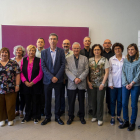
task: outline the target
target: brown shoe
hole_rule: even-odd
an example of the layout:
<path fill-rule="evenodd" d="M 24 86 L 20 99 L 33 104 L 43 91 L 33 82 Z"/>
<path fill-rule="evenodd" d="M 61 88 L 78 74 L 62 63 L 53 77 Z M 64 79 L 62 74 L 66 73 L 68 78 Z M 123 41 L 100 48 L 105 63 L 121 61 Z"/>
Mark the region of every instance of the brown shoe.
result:
<path fill-rule="evenodd" d="M 23 112 L 24 111 L 20 111 L 20 118 L 23 118 L 24 117 Z"/>
<path fill-rule="evenodd" d="M 15 114 L 15 116 L 19 116 L 19 111 L 16 111 Z"/>

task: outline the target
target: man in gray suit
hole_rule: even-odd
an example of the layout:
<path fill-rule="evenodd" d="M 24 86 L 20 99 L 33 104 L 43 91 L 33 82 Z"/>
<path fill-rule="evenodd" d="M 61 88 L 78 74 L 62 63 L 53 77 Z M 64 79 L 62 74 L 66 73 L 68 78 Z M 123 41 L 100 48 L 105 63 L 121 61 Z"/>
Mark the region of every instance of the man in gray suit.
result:
<path fill-rule="evenodd" d="M 86 56 L 88 59 L 92 57 L 92 51 L 90 47 L 91 43 L 91 38 L 87 36 L 86 36 L 83 41 L 84 49 L 83 48 L 80 52 L 80 54 Z M 88 100 L 88 108 L 89 108 L 88 112 L 91 116 L 92 114 L 92 107 L 91 94 L 90 94 L 88 86 L 87 86 Z"/>
<path fill-rule="evenodd" d="M 67 124 L 71 124 L 74 118 L 74 113 L 75 103 L 76 95 L 78 92 L 79 109 L 79 114 L 80 120 L 82 124 L 86 124 L 86 122 L 84 118 L 85 114 L 84 102 L 85 96 L 86 82 L 86 78 L 88 74 L 89 70 L 88 61 L 87 57 L 80 55 L 81 46 L 80 45 L 78 42 L 76 42 L 72 44 L 73 55 L 66 58 L 66 64 L 65 71 L 68 78 L 68 95 L 69 109 L 69 113 L 68 111 L 69 118 L 67 122 Z"/>

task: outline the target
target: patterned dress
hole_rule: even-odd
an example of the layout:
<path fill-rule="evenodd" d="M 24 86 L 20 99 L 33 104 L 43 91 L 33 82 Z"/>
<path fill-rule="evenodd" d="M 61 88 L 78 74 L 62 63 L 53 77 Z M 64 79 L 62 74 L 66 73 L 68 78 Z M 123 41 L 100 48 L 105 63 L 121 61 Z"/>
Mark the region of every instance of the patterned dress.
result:
<path fill-rule="evenodd" d="M 109 64 L 108 60 L 104 57 L 100 57 L 102 58 L 98 61 L 97 65 L 94 58 L 95 57 L 93 57 L 89 59 L 89 80 L 93 86 L 94 87 L 99 87 L 101 84 L 103 80 L 105 73 L 105 69 L 108 68 L 109 68 Z M 106 87 L 107 83 L 107 81 L 105 84 Z"/>
<path fill-rule="evenodd" d="M 17 62 L 13 60 L 9 60 L 5 66 L 3 66 L 0 62 L 0 94 L 2 94 L 13 93 L 15 90 L 16 80 L 15 82 L 16 78 L 16 74 L 20 73 L 20 68 Z"/>

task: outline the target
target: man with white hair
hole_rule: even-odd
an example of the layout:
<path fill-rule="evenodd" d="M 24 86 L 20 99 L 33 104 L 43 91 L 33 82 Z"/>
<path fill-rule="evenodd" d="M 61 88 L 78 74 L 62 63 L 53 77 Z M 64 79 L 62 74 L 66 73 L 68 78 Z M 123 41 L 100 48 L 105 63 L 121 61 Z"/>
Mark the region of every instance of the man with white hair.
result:
<path fill-rule="evenodd" d="M 72 122 L 74 118 L 74 113 L 75 103 L 76 95 L 78 92 L 79 109 L 79 114 L 80 120 L 82 124 L 86 124 L 86 122 L 84 118 L 85 114 L 84 100 L 85 98 L 86 81 L 86 77 L 87 77 L 89 71 L 88 60 L 85 56 L 81 55 L 80 54 L 81 47 L 79 43 L 78 42 L 74 42 L 72 46 L 73 54 L 67 58 L 66 59 L 66 64 L 65 71 L 68 78 L 68 97 L 69 109 L 69 113 L 68 111 L 69 118 L 67 122 L 67 123 L 69 126 Z"/>

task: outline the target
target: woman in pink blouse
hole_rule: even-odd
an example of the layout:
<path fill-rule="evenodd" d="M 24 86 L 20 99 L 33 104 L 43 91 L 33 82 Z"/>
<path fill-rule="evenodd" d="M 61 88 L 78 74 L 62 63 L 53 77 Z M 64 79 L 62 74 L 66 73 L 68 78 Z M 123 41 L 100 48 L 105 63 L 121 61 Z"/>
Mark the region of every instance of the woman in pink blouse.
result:
<path fill-rule="evenodd" d="M 25 105 L 26 103 L 25 113 L 26 113 L 24 118 L 21 123 L 25 123 L 26 121 L 30 121 L 32 116 L 33 120 L 34 118 L 34 123 L 38 123 L 38 121 L 41 117 L 40 108 L 40 98 L 42 91 L 42 84 L 41 79 L 42 81 L 43 74 L 41 66 L 41 59 L 36 57 L 35 58 L 36 48 L 34 45 L 30 45 L 26 47 L 28 48 L 27 49 L 28 57 L 23 58 L 21 62 L 21 93 L 24 94 L 25 98 Z"/>

